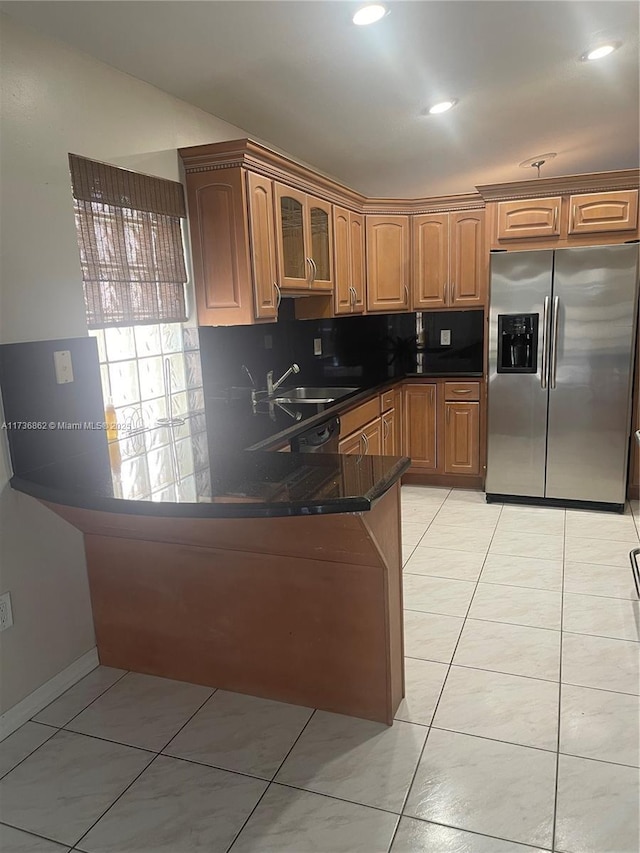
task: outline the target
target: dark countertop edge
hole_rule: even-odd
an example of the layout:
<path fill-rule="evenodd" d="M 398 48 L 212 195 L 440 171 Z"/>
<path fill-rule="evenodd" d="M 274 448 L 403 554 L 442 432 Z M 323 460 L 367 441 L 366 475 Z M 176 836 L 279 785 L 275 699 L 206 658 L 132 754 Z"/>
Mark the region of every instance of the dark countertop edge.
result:
<path fill-rule="evenodd" d="M 297 423 L 286 429 L 250 446 L 246 450 L 267 450 L 287 443 L 296 436 L 333 417 L 376 394 L 382 393 L 385 389 L 401 383 L 407 379 L 436 379 L 441 378 L 459 381 L 484 379 L 484 373 L 449 374 L 445 373 L 405 373 L 398 377 L 386 379 L 373 385 L 358 390 L 336 401 L 322 412 L 308 418 L 302 423 Z"/>
<path fill-rule="evenodd" d="M 86 493 L 53 488 L 39 484 L 15 474 L 10 480 L 11 488 L 39 500 L 54 504 L 89 510 L 120 514 L 154 517 L 193 518 L 265 518 L 336 514 L 370 511 L 373 502 L 384 494 L 402 475 L 411 466 L 408 457 L 397 457 L 397 462 L 384 478 L 377 482 L 373 488 L 363 495 L 334 499 L 326 499 L 315 502 L 256 503 L 158 502 L 94 496 Z"/>

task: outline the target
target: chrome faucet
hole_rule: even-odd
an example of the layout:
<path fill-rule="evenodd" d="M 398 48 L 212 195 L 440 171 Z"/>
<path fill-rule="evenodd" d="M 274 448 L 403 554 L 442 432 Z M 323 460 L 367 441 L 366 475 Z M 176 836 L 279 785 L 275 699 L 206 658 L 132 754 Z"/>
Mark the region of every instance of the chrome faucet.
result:
<path fill-rule="evenodd" d="M 267 384 L 267 397 L 272 397 L 275 392 L 292 373 L 299 374 L 300 369 L 297 363 L 293 363 L 291 367 L 286 371 L 280 379 L 275 382 L 273 380 L 273 370 L 269 371 L 266 378 Z"/>

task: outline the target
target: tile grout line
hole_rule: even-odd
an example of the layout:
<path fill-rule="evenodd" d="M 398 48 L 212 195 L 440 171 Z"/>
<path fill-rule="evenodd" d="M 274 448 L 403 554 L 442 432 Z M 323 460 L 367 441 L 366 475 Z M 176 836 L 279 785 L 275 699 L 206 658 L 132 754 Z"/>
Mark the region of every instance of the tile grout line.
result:
<path fill-rule="evenodd" d="M 62 726 L 57 726 L 50 723 L 44 723 L 37 720 L 33 717 L 26 721 L 41 726 L 53 729 L 53 733 L 44 741 L 26 755 L 12 767 L 3 774 L 0 774 L 0 781 L 38 751 L 42 747 L 52 739 L 55 735 L 61 731 L 72 731 L 64 728 L 93 703 L 107 692 L 129 673 L 126 671 L 115 681 L 107 687 L 86 706 L 71 718 Z M 57 698 L 53 700 L 43 709 L 37 712 L 36 716 L 44 711 L 48 707 L 60 699 L 68 692 L 76 687 L 83 679 L 81 679 L 73 685 Z M 13 732 L 0 742 L 0 744 L 5 741 L 16 732 Z M 20 731 L 26 723 L 23 723 L 16 731 Z M 100 666 L 99 664 L 92 672 Z M 88 674 L 82 678 L 86 678 L 90 673 Z M 116 743 L 115 741 L 108 741 Z"/>
<path fill-rule="evenodd" d="M 562 670 L 563 648 L 564 604 L 565 571 L 567 538 L 566 533 L 567 521 L 565 508 L 564 515 L 564 530 L 562 572 L 561 605 L 560 638 L 559 675 L 557 731 L 556 768 L 554 784 L 553 817 L 551 845 L 554 852 L 556 849 L 557 822 L 558 806 L 558 796 L 560 761 L 561 728 L 562 722 Z"/>
<path fill-rule="evenodd" d="M 113 688 L 117 684 L 128 675 L 131 671 L 124 671 L 122 675 L 119 677 L 96 696 L 85 706 L 62 725 L 55 727 L 63 731 L 67 725 L 77 718 L 81 714 Z M 47 706 L 45 707 L 49 707 L 64 696 L 68 692 L 81 683 L 82 679 L 74 685 L 73 685 L 59 697 Z M 39 722 L 31 717 L 31 722 Z M 46 708 L 37 713 L 39 714 L 43 712 Z M 102 665 L 98 664 L 97 668 Z"/>
<path fill-rule="evenodd" d="M 475 585 L 474 591 L 469 601 L 467 609 L 467 615 L 463 618 L 463 622 L 451 655 L 451 659 L 447 665 L 447 672 L 444 679 L 436 702 L 434 707 L 429 726 L 422 749 L 421 750 L 401 807 L 401 816 L 405 816 L 405 809 L 412 789 L 423 757 L 428 744 L 430 735 L 433 729 L 433 725 L 442 696 L 443 695 L 453 662 L 467 619 L 475 591 L 479 582 L 497 527 L 497 522 L 493 532 Z M 389 850 L 393 844 L 397 832 L 396 828 Z M 502 514 L 502 504 L 498 516 L 498 523 Z M 401 822 L 398 821 L 398 828 Z"/>
<path fill-rule="evenodd" d="M 226 853 L 230 852 L 241 834 L 251 819 L 266 794 L 270 789 L 277 775 L 280 771 L 289 756 L 302 736 L 307 727 L 315 715 L 317 709 L 313 709 L 308 719 L 298 735 L 278 766 L 275 772 L 270 780 L 262 780 L 267 782 L 265 789 L 255 804 L 253 808 L 232 840 L 230 845 L 227 846 Z"/>
<path fill-rule="evenodd" d="M 43 746 L 51 740 L 60 730 L 60 729 L 50 726 L 46 726 L 52 729 L 52 734 L 36 747 L 32 750 L 13 766 L 3 774 L 0 774 L 0 781 L 4 779 L 5 777 L 38 751 Z M 46 724 L 39 723 L 37 725 L 44 725 Z M 4 740 L 11 736 L 10 734 Z M 32 722 L 31 720 L 26 722 Z M 15 731 L 21 730 L 19 729 Z"/>
<path fill-rule="evenodd" d="M 213 696 L 218 688 L 212 688 L 211 694 L 201 703 L 180 728 L 159 751 L 147 750 L 151 753 L 154 753 L 152 758 L 145 766 L 107 808 L 100 815 L 73 845 L 74 850 L 88 834 L 94 828 L 149 768 L 157 759 L 161 755 L 162 751 L 185 726 Z M 131 747 L 131 745 L 124 745 L 130 748 L 142 749 L 139 747 Z M 74 733 L 82 736 L 84 733 Z"/>
<path fill-rule="evenodd" d="M 509 675 L 519 678 L 525 678 L 546 683 L 558 683 L 558 680 L 541 678 L 536 676 L 526 675 L 515 673 L 505 672 L 501 670 L 492 670 L 477 666 L 471 666 L 467 664 L 453 663 L 450 665 L 460 668 L 477 670 L 485 672 L 493 672 L 498 674 Z M 628 693 L 618 690 L 614 690 L 607 688 L 601 688 L 570 682 L 565 682 L 565 684 L 587 690 L 591 690 L 625 696 L 629 696 L 638 698 L 640 694 L 634 693 Z M 441 664 L 447 666 L 446 662 L 439 660 L 435 660 L 428 658 L 417 658 L 411 655 L 405 655 L 405 657 L 415 660 L 421 660 L 428 662 Z M 590 635 L 576 635 L 579 636 L 592 636 Z M 603 638 L 607 640 L 613 638 Z M 632 642 L 630 641 L 620 641 L 623 642 Z"/>
<path fill-rule="evenodd" d="M 447 668 L 447 672 L 444 679 L 439 692 L 425 737 L 425 740 L 418 756 L 415 768 L 409 783 L 400 808 L 400 815 L 398 820 L 387 850 L 390 851 L 394 844 L 408 798 L 420 765 L 429 737 L 431 730 L 431 726 L 448 676 L 450 663 Z M 452 494 L 450 489 L 440 508 L 425 530 L 425 534 L 439 513 L 450 494 Z M 404 610 L 404 588 L 403 590 L 403 612 Z M 403 671 L 405 665 L 403 659 Z"/>

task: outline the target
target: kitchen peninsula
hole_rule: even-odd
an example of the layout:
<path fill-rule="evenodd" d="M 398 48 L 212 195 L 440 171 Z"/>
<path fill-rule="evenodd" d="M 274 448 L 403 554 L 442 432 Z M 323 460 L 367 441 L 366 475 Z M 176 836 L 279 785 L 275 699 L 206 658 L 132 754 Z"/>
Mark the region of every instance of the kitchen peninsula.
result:
<path fill-rule="evenodd" d="M 406 458 L 392 457 L 250 451 L 210 457 L 210 491 L 196 502 L 160 502 L 119 499 L 109 472 L 84 455 L 13 476 L 11 487 L 35 497 L 84 534 L 97 646 L 102 664 L 353 715 L 390 724 L 404 694 L 399 479 L 410 463 Z"/>

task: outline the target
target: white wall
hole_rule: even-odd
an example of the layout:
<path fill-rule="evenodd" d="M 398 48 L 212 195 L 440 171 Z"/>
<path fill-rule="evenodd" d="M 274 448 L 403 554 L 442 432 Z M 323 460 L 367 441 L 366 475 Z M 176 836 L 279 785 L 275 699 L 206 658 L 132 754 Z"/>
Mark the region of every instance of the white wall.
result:
<path fill-rule="evenodd" d="M 1 154 L 0 343 L 61 338 L 87 334 L 67 158 L 69 152 L 167 178 L 179 179 L 178 147 L 247 136 L 241 130 L 91 58 L 45 38 L 2 16 L 0 30 L 2 85 Z M 11 591 L 15 625 L 0 635 L 0 713 L 7 710 L 90 649 L 94 639 L 81 534 L 37 502 L 10 489 L 6 446 L 0 448 L 0 592 Z"/>

